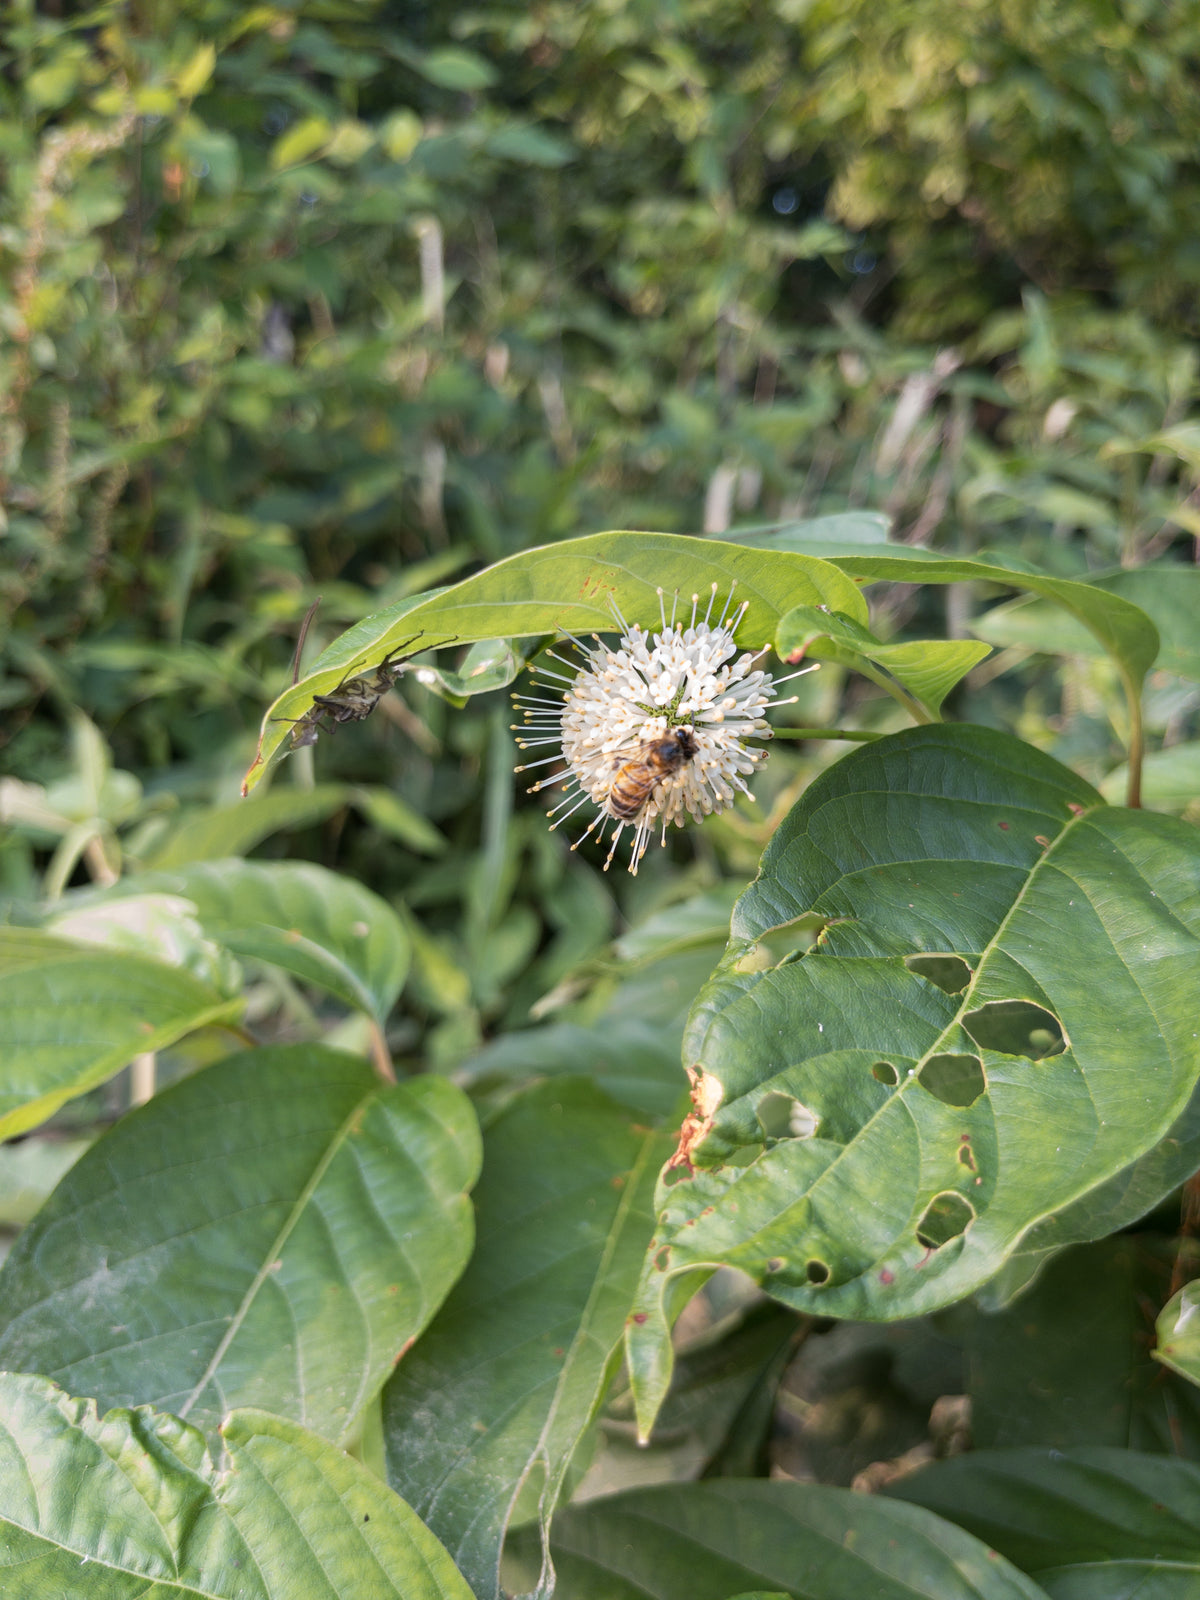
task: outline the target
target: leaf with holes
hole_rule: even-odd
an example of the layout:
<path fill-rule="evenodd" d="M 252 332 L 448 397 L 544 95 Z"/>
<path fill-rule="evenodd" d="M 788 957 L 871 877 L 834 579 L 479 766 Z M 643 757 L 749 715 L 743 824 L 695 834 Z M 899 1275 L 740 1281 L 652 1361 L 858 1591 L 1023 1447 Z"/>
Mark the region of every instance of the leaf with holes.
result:
<path fill-rule="evenodd" d="M 476 1196 L 480 1247 L 446 1305 L 384 1390 L 384 1421 L 389 1481 L 429 1523 L 480 1596 L 499 1596 L 499 1559 L 506 1526 L 525 1480 L 533 1479 L 538 1519 L 546 1529 L 574 1452 L 607 1384 L 653 1218 L 650 1209 L 655 1174 L 671 1145 L 670 1137 L 634 1123 L 629 1114 L 584 1079 L 558 1079 L 523 1092 L 491 1123 L 485 1136 L 485 1167 Z"/>
<path fill-rule="evenodd" d="M 317 695 L 333 695 L 345 681 L 373 670 L 390 655 L 411 654 L 445 644 L 465 645 L 483 640 L 616 630 L 611 605 L 615 601 L 629 622 L 650 625 L 660 618 L 659 591 L 684 596 L 735 593 L 749 605 L 737 632 L 740 643 L 757 648 L 769 642 L 782 614 L 798 604 L 825 605 L 865 625 L 868 613 L 855 581 L 821 559 L 788 551 L 759 551 L 736 544 L 664 534 L 613 532 L 564 541 L 517 554 L 447 588 L 413 596 L 362 620 L 327 648 L 300 682 L 288 688 L 267 711 L 256 759 L 243 781 L 244 794 L 258 783 L 296 721 L 311 712 Z M 493 685 L 487 672 L 475 680 L 461 676 L 455 683 L 464 695 Z"/>
<path fill-rule="evenodd" d="M 381 1387 L 396 1359 L 431 1317 L 470 1256 L 474 1224 L 467 1192 L 479 1169 L 479 1135 L 470 1102 L 448 1082 L 426 1077 L 386 1088 L 354 1057 L 313 1046 L 282 1046 L 234 1055 L 172 1087 L 118 1124 L 80 1159 L 12 1249 L 0 1274 L 0 1368 L 42 1372 L 109 1405 L 152 1403 L 212 1430 L 232 1405 L 263 1404 L 336 1441 L 348 1436 L 363 1405 Z"/>
<path fill-rule="evenodd" d="M 439 1543 L 412 1511 L 361 1464 L 292 1422 L 254 1410 L 237 1410 L 220 1430 L 228 1462 L 218 1469 L 199 1433 L 173 1416 L 142 1408 L 98 1417 L 94 1401 L 71 1398 L 42 1377 L 0 1373 L 0 1567 L 6 1600 L 88 1597 L 96 1600 L 362 1600 L 471 1600 L 470 1592 Z"/>
<path fill-rule="evenodd" d="M 844 758 L 813 784 L 773 837 L 754 882 L 735 908 L 728 951 L 694 1006 L 684 1044 L 695 1106 L 658 1194 L 657 1248 L 647 1260 L 627 1344 L 643 1430 L 656 1412 L 670 1374 L 669 1322 L 682 1286 L 716 1265 L 738 1266 L 785 1303 L 822 1315 L 885 1320 L 922 1314 L 968 1295 L 999 1271 L 1033 1228 L 1093 1195 L 1163 1139 L 1185 1108 L 1200 1072 L 1195 996 L 1200 989 L 1200 835 L 1174 818 L 1107 807 L 1080 778 L 1014 738 L 979 727 L 931 727 L 895 735 Z"/>

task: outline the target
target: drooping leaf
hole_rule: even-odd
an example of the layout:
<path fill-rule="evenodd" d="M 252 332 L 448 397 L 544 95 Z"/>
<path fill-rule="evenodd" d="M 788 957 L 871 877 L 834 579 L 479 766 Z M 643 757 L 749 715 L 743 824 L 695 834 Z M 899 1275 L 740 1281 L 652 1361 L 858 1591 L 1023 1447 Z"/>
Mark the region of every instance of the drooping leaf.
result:
<path fill-rule="evenodd" d="M 912 729 L 849 755 L 813 784 L 774 836 L 754 883 L 735 909 L 728 952 L 694 1007 L 683 1053 L 694 1072 L 694 1111 L 656 1203 L 661 1212 L 628 1340 L 643 1430 L 658 1407 L 670 1371 L 671 1280 L 720 1264 L 738 1266 L 785 1303 L 819 1314 L 887 1320 L 921 1313 L 962 1297 L 993 1277 L 1036 1226 L 1099 1190 L 1162 1139 L 1187 1105 L 1200 1072 L 1193 994 L 1200 983 L 1200 838 L 1175 818 L 1105 807 L 1082 780 L 1019 741 L 978 727 Z"/>
<path fill-rule="evenodd" d="M 41 1600 L 53 1596 L 100 1600 L 307 1600 L 470 1600 L 470 1592 L 439 1543 L 406 1505 L 362 1465 L 294 1423 L 252 1409 L 229 1415 L 221 1431 L 229 1467 L 217 1469 L 200 1434 L 174 1417 L 144 1408 L 112 1411 L 100 1419 L 93 1401 L 72 1399 L 42 1377 L 0 1374 L 0 1579 L 7 1600 Z"/>
<path fill-rule="evenodd" d="M 1090 583 L 1059 578 L 986 561 L 966 560 L 907 545 L 887 554 L 850 554 L 833 559 L 840 570 L 864 582 L 939 583 L 962 581 L 980 581 L 1005 585 L 1048 598 L 1083 624 L 1118 664 L 1131 695 L 1136 696 L 1161 647 L 1158 633 L 1149 616 L 1130 600 Z"/>
<path fill-rule="evenodd" d="M 112 1129 L 71 1169 L 0 1270 L 0 1367 L 39 1371 L 108 1405 L 151 1403 L 212 1430 L 231 1406 L 260 1401 L 335 1441 L 348 1435 L 363 1404 L 379 1389 L 399 1354 L 432 1316 L 470 1254 L 473 1231 L 468 1189 L 478 1171 L 478 1135 L 473 1112 L 460 1090 L 430 1077 L 384 1088 L 359 1059 L 313 1046 L 281 1046 L 233 1055 L 163 1092 Z"/>
<path fill-rule="evenodd" d="M 1135 1595 L 1161 1600 L 1191 1600 L 1200 1582 L 1200 1468 L 1189 1462 L 1125 1450 L 1098 1447 L 1068 1451 L 1014 1450 L 973 1452 L 933 1465 L 888 1487 L 888 1495 L 927 1508 L 974 1534 L 1035 1578 L 1057 1600 L 1126 1600 Z"/>
<path fill-rule="evenodd" d="M 849 618 L 838 616 L 812 606 L 800 606 L 785 614 L 776 632 L 776 651 L 785 659 L 829 660 L 870 673 L 872 668 L 881 668 L 913 696 L 925 710 L 935 717 L 949 691 L 990 651 L 987 645 L 962 640 L 880 641 L 867 628 Z"/>
<path fill-rule="evenodd" d="M 472 1262 L 438 1317 L 398 1369 L 383 1394 L 389 1480 L 439 1535 L 479 1597 L 499 1597 L 499 1556 L 505 1528 L 522 1486 L 533 1475 L 541 1524 L 548 1525 L 572 1455 L 606 1388 L 652 1223 L 650 1208 L 655 1174 L 671 1139 L 638 1124 L 587 1081 L 559 1078 L 521 1094 L 486 1130 L 484 1172 L 476 1195 L 478 1246 Z"/>
<path fill-rule="evenodd" d="M 288 720 L 302 717 L 313 707 L 315 694 L 331 694 L 344 680 L 372 669 L 389 656 L 424 651 L 440 643 L 462 645 L 481 640 L 614 630 L 613 601 L 629 621 L 648 626 L 660 622 L 660 589 L 669 600 L 676 592 L 690 612 L 690 597 L 697 596 L 701 615 L 715 592 L 722 606 L 731 590 L 736 603 L 749 602 L 737 638 L 757 648 L 770 640 L 782 614 L 797 604 L 825 605 L 865 624 L 867 610 L 855 582 L 824 561 L 792 552 L 763 552 L 735 544 L 664 534 L 613 532 L 569 540 L 514 555 L 450 587 L 407 598 L 355 625 L 323 652 L 303 679 L 276 700 L 265 716 L 258 754 L 244 781 L 243 793 L 255 787 L 290 730 Z"/>
<path fill-rule="evenodd" d="M 124 880 L 116 896 L 147 891 L 177 896 L 192 904 L 206 935 L 237 955 L 269 962 L 327 991 L 382 1023 L 402 989 L 409 962 L 409 941 L 403 925 L 388 904 L 354 880 L 308 863 L 226 861 L 202 862 L 170 873 L 154 873 Z M 105 899 L 103 905 L 121 904 L 121 898 Z"/>
<path fill-rule="evenodd" d="M 1193 679 L 1200 678 L 1200 638 L 1195 622 L 1200 613 L 1200 569 L 1175 563 L 1164 563 L 1097 576 L 1090 582 L 1098 590 L 1138 606 L 1152 620 L 1160 636 L 1161 646 L 1155 664 L 1158 668 Z M 998 606 L 971 621 L 972 631 L 996 646 L 1024 645 L 1045 653 L 1100 654 L 1101 646 L 1096 636 L 1082 622 L 1063 615 L 1061 607 L 1039 597 L 1027 597 Z"/>
<path fill-rule="evenodd" d="M 912 1506 L 825 1486 L 761 1481 L 720 1480 L 706 1483 L 642 1489 L 568 1511 L 555 1521 L 553 1545 L 561 1592 L 575 1600 L 722 1600 L 751 1586 L 784 1592 L 798 1600 L 847 1600 L 851 1595 L 891 1600 L 1044 1600 L 1044 1592 L 1014 1567 L 957 1527 Z M 530 1538 L 523 1533 L 516 1542 L 527 1574 Z"/>
<path fill-rule="evenodd" d="M 9 1138 L 39 1124 L 69 1100 L 107 1080 L 142 1052 L 157 1050 L 202 1027 L 237 1021 L 243 1003 L 184 969 L 133 953 L 68 942 L 30 928 L 0 927 L 0 1138 Z"/>

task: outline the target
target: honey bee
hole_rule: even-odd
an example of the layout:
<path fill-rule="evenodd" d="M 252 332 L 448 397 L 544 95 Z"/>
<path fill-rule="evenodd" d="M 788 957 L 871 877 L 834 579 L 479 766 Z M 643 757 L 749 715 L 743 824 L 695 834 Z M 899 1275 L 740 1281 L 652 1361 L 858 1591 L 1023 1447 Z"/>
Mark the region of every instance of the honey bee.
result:
<path fill-rule="evenodd" d="M 634 822 L 659 783 L 682 769 L 697 753 L 698 748 L 692 730 L 680 727 L 643 743 L 636 755 L 619 767 L 614 776 L 606 800 L 607 811 L 620 822 Z"/>

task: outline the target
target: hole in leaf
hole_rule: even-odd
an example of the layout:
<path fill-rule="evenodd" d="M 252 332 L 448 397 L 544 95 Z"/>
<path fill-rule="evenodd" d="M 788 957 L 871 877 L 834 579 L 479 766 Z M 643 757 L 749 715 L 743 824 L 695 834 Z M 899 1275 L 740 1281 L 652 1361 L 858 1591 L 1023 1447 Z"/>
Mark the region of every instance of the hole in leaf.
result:
<path fill-rule="evenodd" d="M 878 1082 L 890 1086 L 895 1086 L 899 1081 L 899 1072 L 892 1063 L 880 1060 L 871 1067 L 871 1074 Z"/>
<path fill-rule="evenodd" d="M 805 1270 L 806 1278 L 811 1285 L 818 1286 L 828 1282 L 830 1275 L 830 1268 L 826 1263 L 815 1258 L 810 1260 L 806 1263 Z"/>
<path fill-rule="evenodd" d="M 756 1108 L 757 1119 L 765 1134 L 772 1139 L 811 1138 L 815 1133 L 819 1124 L 819 1117 L 795 1098 L 780 1092 L 772 1091 L 764 1095 L 759 1101 Z"/>
<path fill-rule="evenodd" d="M 944 1053 L 932 1056 L 923 1065 L 918 1074 L 918 1080 L 923 1088 L 944 1104 L 960 1108 L 971 1106 L 986 1090 L 986 1079 L 980 1059 L 974 1055 Z"/>
<path fill-rule="evenodd" d="M 733 970 L 739 974 L 770 970 L 801 958 L 811 950 L 826 925 L 826 919 L 811 912 L 763 933 L 733 964 Z"/>
<path fill-rule="evenodd" d="M 1007 1000 L 988 1003 L 964 1015 L 962 1021 L 963 1028 L 981 1048 L 1037 1060 L 1060 1053 L 1067 1047 L 1063 1032 L 1057 1019 L 1043 1007 L 1025 1000 Z"/>
<path fill-rule="evenodd" d="M 971 969 L 962 957 L 949 954 L 916 954 L 904 958 L 907 969 L 923 977 L 947 993 L 956 995 L 966 988 L 972 976 Z"/>
<path fill-rule="evenodd" d="M 952 1191 L 947 1191 L 937 1195 L 930 1201 L 917 1225 L 916 1236 L 919 1243 L 928 1249 L 935 1250 L 963 1234 L 976 1215 L 974 1209 L 964 1197 Z"/>

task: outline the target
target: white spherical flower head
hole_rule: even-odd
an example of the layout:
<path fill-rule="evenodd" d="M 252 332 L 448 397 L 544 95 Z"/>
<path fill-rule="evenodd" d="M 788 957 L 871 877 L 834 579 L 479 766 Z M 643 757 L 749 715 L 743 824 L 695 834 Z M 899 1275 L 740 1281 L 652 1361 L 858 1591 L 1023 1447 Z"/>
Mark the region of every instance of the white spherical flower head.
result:
<path fill-rule="evenodd" d="M 585 661 L 573 679 L 542 668 L 545 676 L 566 686 L 560 700 L 517 695 L 523 714 L 521 749 L 539 743 L 559 744 L 566 767 L 533 785 L 531 791 L 561 783 L 567 796 L 552 812 L 554 828 L 590 801 L 598 810 L 573 848 L 596 829 L 599 840 L 609 822 L 615 823 L 606 871 L 626 825 L 633 829 L 630 870 L 634 874 L 655 828 L 660 826 L 664 845 L 668 823 L 682 826 L 688 816 L 697 821 L 731 806 L 738 792 L 749 793 L 746 780 L 768 753 L 745 742 L 772 737 L 764 712 L 777 701 L 772 676 L 754 665 L 767 651 L 739 653 L 733 636 L 748 606 L 744 603 L 730 616 L 731 594 L 715 623 L 712 618 L 717 588 L 714 584 L 706 613 L 698 620 L 698 597 L 693 596 L 690 623 L 668 621 L 660 594 L 661 631 L 652 634 L 614 614 L 623 632 L 615 647 L 573 639 Z M 557 753 L 529 766 L 559 762 Z M 566 667 L 578 665 L 551 652 Z"/>

